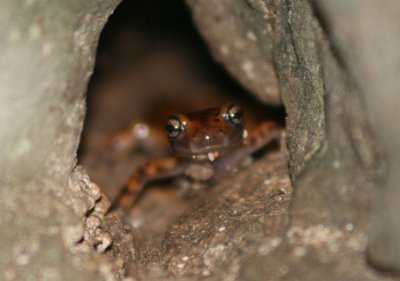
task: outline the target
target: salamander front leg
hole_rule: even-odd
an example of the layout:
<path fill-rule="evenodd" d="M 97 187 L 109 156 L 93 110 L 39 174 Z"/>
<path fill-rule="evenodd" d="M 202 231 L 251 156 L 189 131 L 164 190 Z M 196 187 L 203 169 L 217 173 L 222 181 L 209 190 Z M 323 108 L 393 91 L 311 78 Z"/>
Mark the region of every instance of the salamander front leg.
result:
<path fill-rule="evenodd" d="M 166 158 L 163 158 L 150 161 L 138 167 L 132 174 L 119 195 L 113 203 L 112 209 L 121 209 L 126 212 L 135 202 L 138 198 L 140 194 L 148 183 L 154 181 L 172 177 L 177 176 L 183 173 L 183 165 L 179 159 L 174 157 L 170 157 Z"/>
<path fill-rule="evenodd" d="M 158 127 L 154 127 L 149 125 L 144 122 L 139 121 L 135 121 L 130 123 L 127 127 L 119 130 L 115 132 L 107 139 L 105 144 L 107 149 L 108 150 L 114 153 L 126 152 L 127 151 L 139 148 L 143 148 L 151 152 L 155 150 L 158 152 L 162 151 L 163 152 L 169 149 L 165 140 L 165 131 Z"/>

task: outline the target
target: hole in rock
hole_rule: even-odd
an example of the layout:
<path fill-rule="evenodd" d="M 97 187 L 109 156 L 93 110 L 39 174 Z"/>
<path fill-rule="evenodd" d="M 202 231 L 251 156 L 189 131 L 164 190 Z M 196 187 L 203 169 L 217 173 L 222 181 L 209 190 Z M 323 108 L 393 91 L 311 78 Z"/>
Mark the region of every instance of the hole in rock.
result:
<path fill-rule="evenodd" d="M 154 159 L 169 152 L 166 135 L 162 135 L 137 146 L 113 152 L 111 144 L 115 133 L 133 122 L 141 122 L 152 128 L 157 128 L 163 131 L 167 117 L 174 112 L 187 112 L 221 105 L 230 100 L 237 102 L 244 108 L 246 123 L 250 128 L 267 119 L 273 119 L 283 124 L 284 109 L 265 106 L 258 102 L 225 71 L 223 67 L 213 60 L 205 42 L 201 37 L 193 24 L 190 13 L 183 1 L 173 0 L 167 1 L 141 0 L 139 1 L 123 1 L 108 21 L 100 37 L 94 74 L 89 85 L 87 97 L 88 111 L 79 152 L 79 160 L 88 172 L 92 180 L 98 184 L 111 200 L 115 198 L 135 167 L 150 159 Z M 168 226 L 181 214 L 197 200 L 193 197 L 185 199 L 175 182 L 166 181 L 148 185 L 143 195 L 131 211 L 129 219 L 133 226 L 144 235 L 138 235 L 139 243 L 145 252 L 159 247 L 163 234 Z M 147 127 L 142 127 L 144 135 Z"/>

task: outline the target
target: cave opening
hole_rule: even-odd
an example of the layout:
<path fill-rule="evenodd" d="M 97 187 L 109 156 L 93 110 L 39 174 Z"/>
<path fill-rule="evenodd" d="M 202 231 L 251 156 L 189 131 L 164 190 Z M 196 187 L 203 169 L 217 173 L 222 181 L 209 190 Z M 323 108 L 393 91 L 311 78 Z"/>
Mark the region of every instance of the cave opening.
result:
<path fill-rule="evenodd" d="M 214 60 L 204 40 L 199 34 L 192 21 L 190 12 L 183 0 L 164 1 L 146 0 L 123 1 L 110 18 L 100 37 L 95 68 L 88 89 L 87 98 L 88 110 L 79 151 L 79 161 L 85 168 L 93 181 L 99 185 L 104 193 L 112 200 L 116 197 L 135 167 L 150 159 L 154 159 L 169 152 L 165 137 L 121 151 L 115 152 L 112 141 L 115 133 L 129 127 L 132 122 L 139 122 L 154 127 L 163 128 L 168 116 L 176 112 L 187 112 L 221 105 L 228 101 L 235 101 L 244 108 L 247 126 L 254 127 L 260 122 L 267 119 L 284 125 L 284 109 L 280 107 L 267 106 L 261 103 L 231 77 L 221 65 Z M 184 198 L 181 191 L 170 182 L 161 182 L 147 187 L 145 193 L 129 213 L 129 222 L 139 232 L 145 235 L 139 235 L 142 259 L 154 259 L 154 245 L 160 245 L 165 230 L 186 210 L 199 202 L 196 198 Z"/>

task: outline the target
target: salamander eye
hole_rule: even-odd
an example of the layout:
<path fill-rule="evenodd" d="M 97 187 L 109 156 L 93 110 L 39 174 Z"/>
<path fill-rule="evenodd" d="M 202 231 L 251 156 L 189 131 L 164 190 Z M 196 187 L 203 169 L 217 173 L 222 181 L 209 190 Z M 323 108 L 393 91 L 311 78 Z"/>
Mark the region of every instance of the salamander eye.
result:
<path fill-rule="evenodd" d="M 175 116 L 173 116 L 169 118 L 166 124 L 166 130 L 169 138 L 171 139 L 175 139 L 179 137 L 185 130 L 185 124 L 181 121 L 179 117 Z"/>
<path fill-rule="evenodd" d="M 228 104 L 227 109 L 224 115 L 224 118 L 234 125 L 237 126 L 242 125 L 243 123 L 243 110 L 237 105 L 233 103 L 229 103 L 231 104 Z"/>

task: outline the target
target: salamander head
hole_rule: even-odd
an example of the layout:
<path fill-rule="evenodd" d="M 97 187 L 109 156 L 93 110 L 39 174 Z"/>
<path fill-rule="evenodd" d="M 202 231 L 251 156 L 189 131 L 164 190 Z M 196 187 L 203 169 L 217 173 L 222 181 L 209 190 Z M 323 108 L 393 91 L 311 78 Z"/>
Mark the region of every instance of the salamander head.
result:
<path fill-rule="evenodd" d="M 243 111 L 239 106 L 234 103 L 230 102 L 219 108 L 212 108 L 187 114 L 176 114 L 170 117 L 166 124 L 166 128 L 170 144 L 175 154 L 181 157 L 194 158 L 192 159 L 203 160 L 207 159 L 211 161 L 220 156 L 225 154 L 230 150 L 242 144 L 244 131 Z"/>

